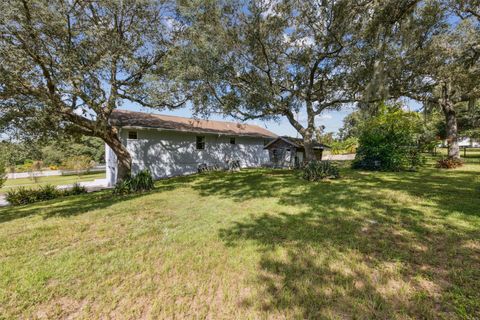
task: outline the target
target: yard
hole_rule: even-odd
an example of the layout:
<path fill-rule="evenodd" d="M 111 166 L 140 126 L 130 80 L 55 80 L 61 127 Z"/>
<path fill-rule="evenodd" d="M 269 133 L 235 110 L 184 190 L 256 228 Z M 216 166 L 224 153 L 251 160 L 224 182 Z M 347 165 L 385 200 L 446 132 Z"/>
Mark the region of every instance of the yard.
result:
<path fill-rule="evenodd" d="M 428 167 L 416 173 L 377 173 L 342 169 L 343 179 L 309 184 L 289 171 L 247 170 L 237 173 L 214 173 L 159 181 L 155 191 L 148 194 L 119 198 L 112 197 L 109 192 L 88 194 L 22 207 L 0 209 L 0 318 L 112 318 L 116 319 L 161 318 L 260 318 L 289 319 L 293 318 L 470 319 L 480 319 L 480 157 L 472 153 L 466 166 L 449 171 Z"/>

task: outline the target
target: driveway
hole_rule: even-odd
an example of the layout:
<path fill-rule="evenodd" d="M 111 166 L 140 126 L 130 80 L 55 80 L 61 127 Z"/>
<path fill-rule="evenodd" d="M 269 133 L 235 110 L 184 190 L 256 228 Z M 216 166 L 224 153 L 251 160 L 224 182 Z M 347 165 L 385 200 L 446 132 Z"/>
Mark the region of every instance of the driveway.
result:
<path fill-rule="evenodd" d="M 9 205 L 8 204 L 8 202 L 6 200 L 4 195 L 2 194 L 0 194 L 0 207 L 5 206 Z"/>

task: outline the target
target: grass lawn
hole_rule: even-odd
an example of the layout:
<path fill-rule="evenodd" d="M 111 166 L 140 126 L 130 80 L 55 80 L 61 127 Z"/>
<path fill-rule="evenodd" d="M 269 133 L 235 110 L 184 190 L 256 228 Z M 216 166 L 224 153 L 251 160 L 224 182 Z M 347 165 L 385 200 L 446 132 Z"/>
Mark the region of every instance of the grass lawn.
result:
<path fill-rule="evenodd" d="M 49 184 L 56 185 L 61 185 L 72 184 L 76 182 L 88 181 L 92 181 L 96 179 L 101 179 L 105 178 L 105 172 L 83 174 L 79 176 L 78 175 L 56 176 L 39 177 L 36 182 L 32 179 L 28 178 L 10 179 L 7 180 L 4 186 L 0 189 L 0 193 L 5 193 L 8 189 L 23 186 L 28 188 L 33 187 L 37 187 L 41 185 Z"/>
<path fill-rule="evenodd" d="M 156 190 L 148 194 L 119 198 L 112 197 L 108 192 L 82 195 L 21 207 L 0 209 L 0 318 L 84 318 L 140 319 L 145 318 L 277 319 L 307 318 L 322 319 L 479 319 L 480 312 L 480 160 L 471 158 L 465 167 L 449 171 L 427 167 L 416 173 L 384 173 L 353 171 L 344 167 L 341 180 L 309 183 L 288 171 L 248 170 L 238 173 L 215 173 L 158 181 Z"/>

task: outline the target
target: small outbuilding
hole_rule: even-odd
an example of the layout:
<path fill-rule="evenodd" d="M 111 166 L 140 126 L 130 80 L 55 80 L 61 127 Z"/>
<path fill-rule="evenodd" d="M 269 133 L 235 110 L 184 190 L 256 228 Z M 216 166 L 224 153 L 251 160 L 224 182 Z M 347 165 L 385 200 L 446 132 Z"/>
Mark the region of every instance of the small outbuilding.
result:
<path fill-rule="evenodd" d="M 271 165 L 276 168 L 289 168 L 298 167 L 302 165 L 306 159 L 303 139 L 281 136 L 273 140 L 265 145 L 264 149 L 268 151 Z M 318 161 L 322 159 L 323 150 L 331 148 L 323 144 L 314 141 L 314 148 L 315 157 Z"/>

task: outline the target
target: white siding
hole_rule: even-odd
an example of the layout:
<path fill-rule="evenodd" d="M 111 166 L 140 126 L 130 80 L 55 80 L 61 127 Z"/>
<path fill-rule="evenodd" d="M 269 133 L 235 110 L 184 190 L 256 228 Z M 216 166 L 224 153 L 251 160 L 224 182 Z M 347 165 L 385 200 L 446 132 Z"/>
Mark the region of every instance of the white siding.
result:
<path fill-rule="evenodd" d="M 149 169 L 155 178 L 161 178 L 196 173 L 199 164 L 204 163 L 209 165 L 216 164 L 223 166 L 227 160 L 235 159 L 240 161 L 242 167 L 258 167 L 269 161 L 268 153 L 264 148 L 264 138 L 259 138 L 235 136 L 235 144 L 230 144 L 231 136 L 152 130 L 145 129 L 139 130 L 121 129 L 121 140 L 126 146 L 132 157 L 132 174 L 144 169 Z M 205 136 L 205 150 L 196 150 L 196 136 Z M 128 131 L 137 131 L 137 140 L 127 139 Z M 112 170 L 107 159 L 107 179 L 109 178 L 108 170 Z M 114 158 L 107 155 L 108 160 Z M 113 172 L 109 175 L 117 177 Z"/>
<path fill-rule="evenodd" d="M 476 141 L 475 139 L 467 138 L 459 138 L 459 146 L 462 147 L 480 147 L 480 142 Z"/>
<path fill-rule="evenodd" d="M 115 154 L 111 148 L 106 144 L 105 145 L 105 152 L 106 168 L 106 172 L 107 186 L 111 186 L 115 185 L 117 176 L 117 158 Z"/>

